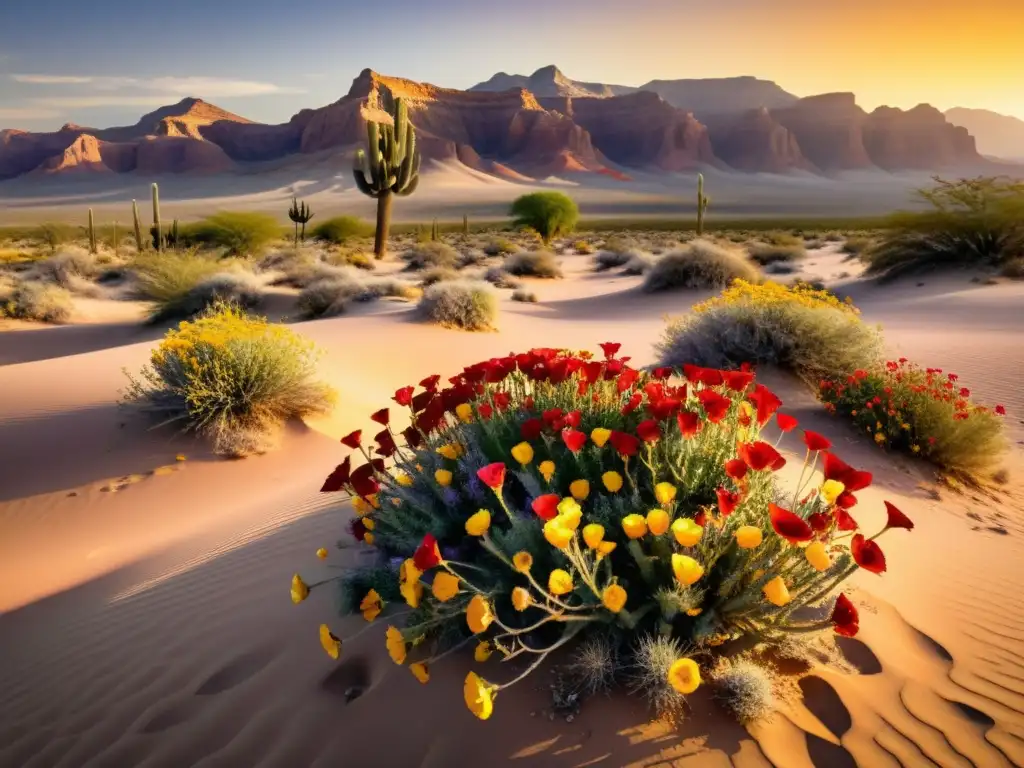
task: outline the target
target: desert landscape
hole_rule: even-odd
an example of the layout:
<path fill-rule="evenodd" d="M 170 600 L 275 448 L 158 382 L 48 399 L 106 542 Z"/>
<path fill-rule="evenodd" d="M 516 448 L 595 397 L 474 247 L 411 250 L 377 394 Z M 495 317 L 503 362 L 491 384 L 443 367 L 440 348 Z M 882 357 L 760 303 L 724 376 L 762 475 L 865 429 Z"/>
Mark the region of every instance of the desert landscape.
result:
<path fill-rule="evenodd" d="M 635 87 L 573 80 L 552 65 L 525 76 L 502 73 L 462 90 L 362 70 L 341 99 L 278 124 L 254 122 L 195 97 L 154 110 L 130 127 L 0 131 L 0 759 L 1 766 L 776 766 L 1024 766 L 1024 391 L 1024 168 L 1012 118 L 966 109 L 861 109 L 852 93 L 797 96 L 757 77 L 657 80 Z M 593 623 L 562 635 L 530 630 L 532 618 Z"/>

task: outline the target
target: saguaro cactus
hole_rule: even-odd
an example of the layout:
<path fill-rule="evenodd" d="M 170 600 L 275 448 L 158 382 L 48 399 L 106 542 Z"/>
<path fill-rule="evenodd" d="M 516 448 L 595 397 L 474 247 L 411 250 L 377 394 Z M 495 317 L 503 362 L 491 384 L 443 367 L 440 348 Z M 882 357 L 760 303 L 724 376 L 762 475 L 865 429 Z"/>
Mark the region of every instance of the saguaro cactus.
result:
<path fill-rule="evenodd" d="M 132 203 L 133 213 L 134 233 L 136 242 L 137 252 L 142 253 L 145 246 L 142 236 L 142 226 L 137 201 L 133 199 Z"/>
<path fill-rule="evenodd" d="M 88 227 L 89 247 L 90 253 L 95 254 L 98 252 L 93 208 L 88 208 Z"/>
<path fill-rule="evenodd" d="M 163 249 L 163 241 L 161 225 L 158 183 L 153 183 L 151 188 L 153 217 L 153 240 L 155 249 L 160 253 Z"/>
<path fill-rule="evenodd" d="M 295 245 L 298 245 L 300 238 L 299 226 L 301 223 L 301 239 L 304 243 L 306 225 L 315 215 L 309 206 L 306 202 L 299 202 L 293 197 L 292 205 L 288 213 L 290 219 L 295 225 Z"/>
<path fill-rule="evenodd" d="M 435 217 L 432 222 L 431 235 L 431 241 L 437 242 L 440 238 L 438 225 L 438 221 Z"/>
<path fill-rule="evenodd" d="M 362 193 L 377 200 L 377 214 L 374 252 L 377 259 L 382 259 L 386 253 L 388 232 L 390 225 L 391 207 L 394 196 L 407 196 L 413 193 L 418 185 L 420 158 L 416 145 L 415 131 L 408 119 L 407 107 L 400 97 L 395 99 L 390 111 L 393 123 L 367 122 L 367 150 L 358 150 L 355 156 L 353 170 L 356 185 Z"/>
<path fill-rule="evenodd" d="M 709 202 L 709 198 L 704 193 L 704 179 L 703 174 L 698 174 L 697 207 L 697 235 L 700 236 L 703 234 L 704 226 L 704 218 Z"/>
<path fill-rule="evenodd" d="M 119 243 L 118 222 L 114 219 L 113 226 L 112 242 L 115 258 L 116 259 L 119 255 Z"/>
<path fill-rule="evenodd" d="M 469 225 L 468 215 L 464 214 L 463 219 L 463 227 L 462 232 L 464 236 L 468 236 L 470 232 Z"/>

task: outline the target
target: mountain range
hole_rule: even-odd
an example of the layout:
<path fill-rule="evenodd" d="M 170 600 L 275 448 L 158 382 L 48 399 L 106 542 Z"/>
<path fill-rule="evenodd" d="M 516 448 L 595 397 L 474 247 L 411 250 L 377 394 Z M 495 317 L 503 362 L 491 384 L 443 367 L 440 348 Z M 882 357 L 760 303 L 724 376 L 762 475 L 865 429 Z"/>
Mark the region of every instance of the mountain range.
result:
<path fill-rule="evenodd" d="M 993 121 L 955 110 L 946 115 L 924 103 L 907 111 L 882 106 L 869 113 L 858 106 L 853 93 L 836 93 L 800 98 L 771 82 L 750 77 L 653 81 L 639 88 L 572 80 L 552 65 L 527 76 L 500 73 L 468 90 L 448 89 L 364 70 L 356 77 L 346 95 L 328 106 L 300 111 L 284 124 L 258 124 L 193 97 L 144 115 L 134 126 L 99 129 L 67 124 L 55 132 L 0 131 L 0 179 L 41 175 L 137 173 L 149 176 L 167 173 L 221 173 L 313 159 L 334 164 L 365 141 L 365 121 L 388 119 L 380 107 L 388 97 L 404 97 L 425 159 L 458 162 L 478 171 L 512 179 L 539 178 L 568 173 L 597 173 L 627 181 L 631 172 L 674 172 L 710 167 L 747 172 L 830 174 L 842 170 L 871 169 L 887 171 L 985 168 L 992 163 L 978 151 L 974 137 L 961 121 L 984 127 Z"/>

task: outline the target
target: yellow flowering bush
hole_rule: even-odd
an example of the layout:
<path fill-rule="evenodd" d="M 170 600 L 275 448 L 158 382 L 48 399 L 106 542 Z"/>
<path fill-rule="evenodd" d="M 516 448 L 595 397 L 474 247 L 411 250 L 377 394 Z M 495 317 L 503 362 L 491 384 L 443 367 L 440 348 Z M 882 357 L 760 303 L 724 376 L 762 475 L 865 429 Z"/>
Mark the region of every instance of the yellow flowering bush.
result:
<path fill-rule="evenodd" d="M 314 380 L 316 353 L 311 344 L 284 326 L 268 323 L 265 319 L 249 316 L 235 306 L 218 303 L 193 321 L 184 321 L 165 335 L 138 377 L 126 372 L 130 382 L 125 399 L 157 414 L 166 423 L 179 423 L 184 430 L 200 432 L 213 438 L 218 453 L 242 455 L 264 449 L 266 442 L 287 419 L 325 412 L 333 403 L 334 395 L 330 388 Z"/>
<path fill-rule="evenodd" d="M 372 620 L 383 601 L 388 654 L 421 682 L 444 655 L 472 646 L 476 661 L 528 659 L 527 667 L 499 684 L 497 669 L 482 669 L 465 678 L 465 706 L 481 720 L 491 716 L 499 692 L 530 674 L 556 649 L 576 643 L 596 665 L 586 689 L 598 690 L 620 669 L 635 669 L 634 684 L 662 709 L 675 710 L 702 684 L 701 661 L 729 641 L 743 639 L 770 644 L 832 632 L 855 636 L 860 622 L 854 603 L 834 590 L 858 568 L 878 574 L 886 569 L 877 534 L 865 538 L 848 510 L 872 477 L 838 460 L 824 437 L 804 431 L 807 450 L 798 487 L 782 490 L 774 478 L 786 461 L 760 434 L 772 417 L 784 432 L 796 428 L 796 419 L 778 411 L 782 402 L 747 370 L 727 371 L 690 366 L 637 372 L 617 356 L 619 345 L 607 343 L 603 358 L 543 348 L 470 366 L 441 389 L 439 375 L 396 391 L 393 400 L 409 411 L 410 425 L 399 431 L 386 407 L 370 416 L 382 429 L 370 440 L 357 430 L 340 441 L 364 459 L 355 467 L 350 454 L 325 480 L 322 492 L 346 492 L 353 500 L 352 536 L 377 550 L 378 564 L 339 575 L 345 611 Z M 914 527 L 900 511 L 887 502 L 888 529 Z M 291 599 L 301 603 L 313 586 L 294 576 Z M 335 657 L 335 634 L 321 641 Z"/>
<path fill-rule="evenodd" d="M 762 283 L 755 283 L 737 279 L 718 296 L 694 306 L 693 311 L 698 313 L 705 312 L 717 306 L 747 302 L 765 306 L 795 303 L 812 309 L 828 307 L 859 315 L 859 309 L 854 306 L 849 298 L 842 300 L 827 290 L 820 290 L 804 283 L 788 286 L 769 281 Z"/>

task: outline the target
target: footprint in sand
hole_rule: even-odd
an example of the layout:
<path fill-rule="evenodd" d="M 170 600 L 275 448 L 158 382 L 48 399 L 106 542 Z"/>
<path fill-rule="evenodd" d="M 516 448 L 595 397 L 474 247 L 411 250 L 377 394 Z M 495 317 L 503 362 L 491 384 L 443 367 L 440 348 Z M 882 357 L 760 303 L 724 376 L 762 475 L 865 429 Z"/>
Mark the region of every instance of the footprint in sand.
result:
<path fill-rule="evenodd" d="M 279 654 L 279 649 L 266 647 L 248 652 L 236 658 L 215 672 L 198 687 L 195 692 L 195 696 L 206 696 L 218 694 L 231 689 L 251 678 L 271 663 Z"/>
<path fill-rule="evenodd" d="M 99 489 L 103 492 L 111 493 L 118 492 L 129 486 L 142 481 L 146 476 L 138 474 L 132 474 L 110 481 Z"/>

